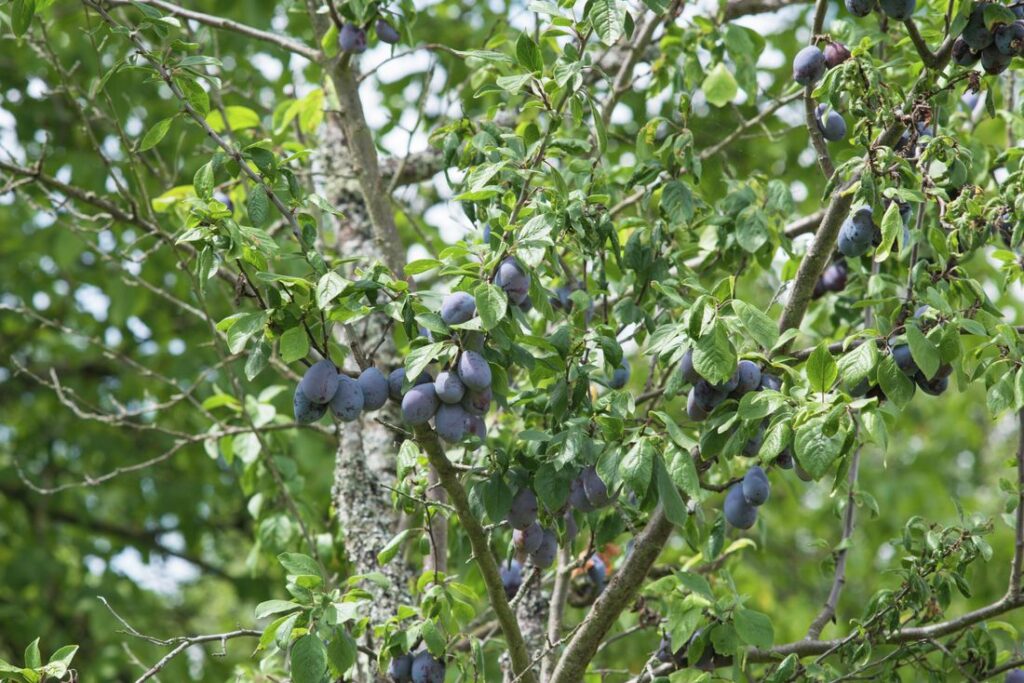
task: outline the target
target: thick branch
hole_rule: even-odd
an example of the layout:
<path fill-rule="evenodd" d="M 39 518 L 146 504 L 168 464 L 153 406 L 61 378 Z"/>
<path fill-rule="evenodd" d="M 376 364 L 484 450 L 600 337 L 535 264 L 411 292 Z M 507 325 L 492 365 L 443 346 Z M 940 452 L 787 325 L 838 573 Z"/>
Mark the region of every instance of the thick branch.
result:
<path fill-rule="evenodd" d="M 319 61 L 321 55 L 318 51 L 298 41 L 221 17 L 187 9 L 163 0 L 110 0 L 109 5 L 114 6 L 137 4 L 145 4 L 156 8 L 175 16 L 209 26 L 216 29 L 229 31 L 273 45 L 287 51 L 294 53 L 314 62 Z"/>
<path fill-rule="evenodd" d="M 909 36 L 917 51 L 923 63 L 928 67 L 933 69 L 940 68 L 943 63 L 939 54 L 932 53 L 924 39 L 921 35 L 916 24 L 913 19 L 906 19 L 904 22 Z"/>
<path fill-rule="evenodd" d="M 535 683 L 536 679 L 531 669 L 531 660 L 526 648 L 517 620 L 508 602 L 501 579 L 498 565 L 490 549 L 486 532 L 471 510 L 467 494 L 460 480 L 458 471 L 447 457 L 436 433 L 427 426 L 417 426 L 415 438 L 425 451 L 431 466 L 435 469 L 442 485 L 447 492 L 458 515 L 461 524 L 470 541 L 474 557 L 482 575 L 490 601 L 505 638 L 515 674 L 525 683 Z"/>
<path fill-rule="evenodd" d="M 588 664 L 596 653 L 598 647 L 622 611 L 628 607 L 639 590 L 644 579 L 670 536 L 673 525 L 667 518 L 660 504 L 654 511 L 644 530 L 637 536 L 633 551 L 620 569 L 616 572 L 571 640 L 553 672 L 549 683 L 575 683 L 583 680 Z"/>
<path fill-rule="evenodd" d="M 775 12 L 789 6 L 799 4 L 803 4 L 808 0 L 730 0 L 727 4 L 725 9 L 724 18 L 727 21 L 743 16 L 762 13 Z"/>
<path fill-rule="evenodd" d="M 377 153 L 372 133 L 367 124 L 358 91 L 358 82 L 349 62 L 343 61 L 331 70 L 331 76 L 339 102 L 341 115 L 340 120 L 348 146 L 352 154 L 360 188 L 373 230 L 374 240 L 388 267 L 400 278 L 404 269 L 405 253 L 395 224 L 393 212 L 381 178 Z"/>

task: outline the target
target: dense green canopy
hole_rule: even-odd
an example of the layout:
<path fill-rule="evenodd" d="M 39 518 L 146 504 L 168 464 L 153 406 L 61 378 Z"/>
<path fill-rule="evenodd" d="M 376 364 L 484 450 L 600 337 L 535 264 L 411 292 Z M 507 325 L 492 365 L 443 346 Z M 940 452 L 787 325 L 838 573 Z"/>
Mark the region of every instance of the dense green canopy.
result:
<path fill-rule="evenodd" d="M 1020 59 L 998 76 L 950 63 L 950 49 L 974 9 L 970 2 L 921 1 L 911 21 L 788 0 L 523 2 L 336 0 L 297 2 L 17 0 L 0 8 L 0 654 L 0 680 L 31 680 L 59 647 L 73 645 L 78 680 L 282 681 L 369 680 L 412 647 L 447 657 L 448 680 L 521 678 L 524 653 L 544 680 L 637 680 L 653 673 L 677 680 L 978 680 L 1001 674 L 1021 655 L 1019 504 L 1024 478 L 1021 284 Z M 485 436 L 443 445 L 432 427 L 406 425 L 395 402 L 350 422 L 293 420 L 293 393 L 307 366 L 325 355 L 352 377 L 369 366 L 435 374 L 482 348 L 494 383 Z M 537 578 L 529 566 L 511 612 L 491 569 L 515 553 L 505 517 L 517 489 L 536 492 L 542 524 L 558 538 L 559 562 Z M 691 387 L 677 368 L 688 348 L 706 384 L 724 384 L 742 357 L 782 379 L 780 387 L 717 399 L 705 420 L 686 409 Z M 723 519 L 724 492 L 758 462 L 768 471 L 771 493 L 748 532 Z M 793 82 L 793 56 L 811 42 L 841 41 L 853 55 L 806 89 Z M 871 206 L 879 238 L 856 259 L 835 251 L 843 220 L 858 206 Z M 589 465 L 617 496 L 603 508 L 565 513 L 576 477 Z M 476 311 L 469 322 L 445 324 L 441 297 L 454 290 L 471 293 Z M 665 633 L 715 671 L 652 659 Z M 812 117 L 819 101 L 843 115 L 845 139 L 828 143 Z M 496 272 L 508 256 L 527 275 L 531 310 Z M 824 269 L 844 262 L 846 285 L 812 292 Z M 601 598 L 587 570 L 595 551 L 609 567 Z M 1015 21 L 1010 7 L 982 11 L 988 29 Z M 904 343 L 919 377 L 899 371 L 891 349 Z M 354 26 L 366 27 L 367 52 L 346 49 Z M 934 397 L 925 388 L 948 373 L 949 389 Z M 63 649 L 48 674 L 64 681 Z M 548 610 L 569 601 L 550 633 Z M 160 658 L 210 634 L 162 666 Z M 399 30 L 392 46 L 378 19 Z M 624 362 L 629 380 L 611 388 Z"/>

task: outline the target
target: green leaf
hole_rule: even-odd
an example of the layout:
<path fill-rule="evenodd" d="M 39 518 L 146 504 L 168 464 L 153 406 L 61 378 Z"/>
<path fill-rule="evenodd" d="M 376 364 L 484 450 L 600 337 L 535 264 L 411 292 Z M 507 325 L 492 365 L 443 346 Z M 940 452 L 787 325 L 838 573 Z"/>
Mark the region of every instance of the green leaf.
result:
<path fill-rule="evenodd" d="M 838 375 L 838 367 L 828 348 L 827 343 L 823 342 L 810 354 L 805 367 L 805 373 L 812 390 L 817 393 L 824 394 L 831 388 Z"/>
<path fill-rule="evenodd" d="M 654 459 L 654 474 L 659 500 L 663 507 L 668 520 L 680 527 L 685 525 L 687 517 L 687 512 L 685 504 L 668 472 L 661 455 L 657 455 Z"/>
<path fill-rule="evenodd" d="M 27 668 L 36 669 L 42 667 L 42 662 L 39 645 L 39 639 L 38 637 L 26 647 L 24 654 L 24 666 Z"/>
<path fill-rule="evenodd" d="M 770 618 L 764 614 L 750 609 L 740 608 L 734 614 L 733 624 L 737 634 L 742 640 L 748 644 L 762 649 L 771 647 L 774 641 L 774 630 Z"/>
<path fill-rule="evenodd" d="M 699 499 L 701 495 L 700 481 L 696 466 L 690 453 L 682 448 L 674 447 L 668 447 L 666 464 L 668 472 L 676 486 L 680 488 L 691 498 Z"/>
<path fill-rule="evenodd" d="M 242 130 L 260 127 L 260 116 L 253 110 L 243 106 L 228 106 L 224 108 L 227 115 L 227 123 L 231 130 L 236 132 Z M 219 110 L 213 110 L 206 118 L 208 125 L 215 131 L 219 133 L 225 132 L 224 118 Z"/>
<path fill-rule="evenodd" d="M 516 43 L 516 56 L 520 65 L 532 72 L 542 72 L 544 66 L 541 50 L 526 32 L 521 32 Z"/>
<path fill-rule="evenodd" d="M 262 331 L 266 321 L 266 314 L 264 311 L 241 313 L 231 326 L 227 333 L 228 346 L 231 353 L 239 353 L 245 346 L 250 338 L 258 332 Z"/>
<path fill-rule="evenodd" d="M 878 355 L 875 341 L 870 339 L 864 341 L 853 350 L 843 355 L 838 362 L 839 376 L 848 387 L 852 387 L 868 377 L 878 362 Z"/>
<path fill-rule="evenodd" d="M 328 664 L 333 678 L 341 678 L 355 663 L 357 655 L 357 647 L 351 636 L 344 629 L 335 629 L 334 635 L 327 647 Z"/>
<path fill-rule="evenodd" d="M 208 162 L 199 168 L 194 176 L 193 183 L 194 190 L 197 197 L 208 200 L 212 198 L 214 183 L 214 176 L 212 162 Z"/>
<path fill-rule="evenodd" d="M 304 328 L 297 326 L 284 332 L 281 336 L 279 342 L 279 353 L 282 361 L 286 363 L 291 363 L 305 357 L 309 353 L 310 345 L 308 337 Z"/>
<path fill-rule="evenodd" d="M 149 129 L 141 141 L 139 147 L 138 151 L 145 151 L 150 149 L 159 143 L 165 136 L 169 130 L 174 118 L 173 116 L 162 120 Z"/>
<path fill-rule="evenodd" d="M 266 366 L 270 358 L 272 351 L 271 345 L 261 340 L 255 346 L 248 355 L 245 365 L 244 370 L 246 378 L 250 381 L 260 374 Z"/>
<path fill-rule="evenodd" d="M 311 557 L 307 555 L 299 553 L 286 553 L 278 554 L 278 561 L 287 572 L 292 575 L 303 575 L 322 576 L 320 568 L 316 561 Z"/>
<path fill-rule="evenodd" d="M 624 12 L 618 0 L 594 0 L 590 6 L 589 19 L 603 44 L 611 46 L 619 40 L 624 30 Z"/>
<path fill-rule="evenodd" d="M 79 645 L 67 645 L 60 648 L 53 653 L 49 659 L 47 666 L 60 664 L 67 668 L 73 659 L 79 648 Z M 62 676 L 51 672 L 51 676 Z"/>
<path fill-rule="evenodd" d="M 733 299 L 732 308 L 752 338 L 764 349 L 772 349 L 778 341 L 779 334 L 776 323 L 760 309 L 739 299 Z"/>
<path fill-rule="evenodd" d="M 423 371 L 447 346 L 447 342 L 436 342 L 417 347 L 410 351 L 405 361 L 406 377 L 406 381 L 410 382 L 413 378 L 417 378 Z"/>
<path fill-rule="evenodd" d="M 14 0 L 11 12 L 11 21 L 14 34 L 19 37 L 25 34 L 29 27 L 36 11 L 36 0 Z"/>
<path fill-rule="evenodd" d="M 329 271 L 323 275 L 317 283 L 316 292 L 317 307 L 325 311 L 329 305 L 345 288 L 349 284 L 347 280 L 334 271 Z"/>
<path fill-rule="evenodd" d="M 830 437 L 825 434 L 824 427 L 825 419 L 819 417 L 805 423 L 797 430 L 794 444 L 796 457 L 801 466 L 806 471 L 815 479 L 820 478 L 827 470 L 839 455 L 846 435 L 840 430 Z"/>
<path fill-rule="evenodd" d="M 623 481 L 640 497 L 644 495 L 650 483 L 653 470 L 653 461 L 657 452 L 649 438 L 643 437 L 637 441 L 621 460 L 620 467 L 620 473 Z"/>
<path fill-rule="evenodd" d="M 411 529 L 405 529 L 400 532 L 390 539 L 388 543 L 381 550 L 377 556 L 377 562 L 381 565 L 385 565 L 393 559 L 410 533 Z"/>
<path fill-rule="evenodd" d="M 444 637 L 433 621 L 424 621 L 421 626 L 421 634 L 428 650 L 436 657 L 443 657 L 445 654 L 446 645 Z"/>
<path fill-rule="evenodd" d="M 907 404 L 913 397 L 915 390 L 915 385 L 899 368 L 891 356 L 886 354 L 880 361 L 878 365 L 877 375 L 878 383 L 885 395 L 897 405 L 901 407 Z"/>
<path fill-rule="evenodd" d="M 719 62 L 706 77 L 701 86 L 707 100 L 710 104 L 716 107 L 722 107 L 729 103 L 737 96 L 739 88 L 736 79 L 723 63 Z"/>
<path fill-rule="evenodd" d="M 496 327 L 506 314 L 508 301 L 507 296 L 501 288 L 489 283 L 483 283 L 476 288 L 474 295 L 476 302 L 478 315 L 480 316 L 482 329 L 488 331 Z"/>
<path fill-rule="evenodd" d="M 209 95 L 202 87 L 199 83 L 191 78 L 175 78 L 174 81 L 182 91 L 186 100 L 200 116 L 206 116 L 210 110 L 210 104 Z"/>
<path fill-rule="evenodd" d="M 699 374 L 713 384 L 719 384 L 728 380 L 736 369 L 737 357 L 730 341 L 728 333 L 722 321 L 716 320 L 708 331 L 698 338 L 694 349 L 693 360 L 694 367 Z"/>
<path fill-rule="evenodd" d="M 675 179 L 666 184 L 662 191 L 660 206 L 672 225 L 688 224 L 692 219 L 694 214 L 694 206 L 692 192 L 688 185 Z"/>
<path fill-rule="evenodd" d="M 269 219 L 269 201 L 266 189 L 264 185 L 261 183 L 254 186 L 250 192 L 247 201 L 247 210 L 249 218 L 252 224 L 257 227 L 263 226 Z"/>
<path fill-rule="evenodd" d="M 292 646 L 290 654 L 291 672 L 291 679 L 293 683 L 322 683 L 322 679 L 327 669 L 327 655 L 324 645 L 316 635 L 306 634 L 297 639 Z"/>
<path fill-rule="evenodd" d="M 933 378 L 938 370 L 941 363 L 940 353 L 937 344 L 925 336 L 915 324 L 907 322 L 906 331 L 907 339 L 911 354 L 915 363 L 928 380 Z"/>
<path fill-rule="evenodd" d="M 300 608 L 301 606 L 291 601 L 279 600 L 269 600 L 258 604 L 255 610 L 255 619 L 262 619 L 275 614 L 289 613 Z"/>
<path fill-rule="evenodd" d="M 884 261 L 891 255 L 893 245 L 898 235 L 903 229 L 903 224 L 899 209 L 897 202 L 893 201 L 887 208 L 882 220 L 881 226 L 882 240 L 875 252 L 874 261 L 879 263 Z"/>

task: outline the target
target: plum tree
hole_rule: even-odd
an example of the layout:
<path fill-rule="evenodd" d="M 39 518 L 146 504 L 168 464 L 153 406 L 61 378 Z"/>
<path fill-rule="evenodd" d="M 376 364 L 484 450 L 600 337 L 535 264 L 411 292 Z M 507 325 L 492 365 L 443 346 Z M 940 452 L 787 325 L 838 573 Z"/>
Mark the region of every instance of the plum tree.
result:
<path fill-rule="evenodd" d="M 472 391 L 480 392 L 490 388 L 492 377 L 491 369 L 487 361 L 480 353 L 472 351 L 464 351 L 461 355 L 458 362 L 458 376 L 466 388 Z"/>
<path fill-rule="evenodd" d="M 807 46 L 800 50 L 793 59 L 793 80 L 802 85 L 812 85 L 822 78 L 827 68 L 824 54 L 820 49 L 814 46 Z"/>
<path fill-rule="evenodd" d="M 520 489 L 513 498 L 506 518 L 508 523 L 513 529 L 524 530 L 528 528 L 536 522 L 539 508 L 537 498 L 533 491 L 525 487 Z"/>
<path fill-rule="evenodd" d="M 724 501 L 724 515 L 727 522 L 732 526 L 739 529 L 750 529 L 757 520 L 757 508 L 746 501 L 742 484 L 735 484 L 729 488 Z"/>
<path fill-rule="evenodd" d="M 458 291 L 447 295 L 443 300 L 441 306 L 440 313 L 442 320 L 449 325 L 466 323 L 476 315 L 476 302 L 472 295 L 466 292 Z"/>
<path fill-rule="evenodd" d="M 316 362 L 307 369 L 299 383 L 298 387 L 304 396 L 314 403 L 325 404 L 329 402 L 339 387 L 339 376 L 338 371 L 334 364 L 329 360 L 324 359 Z"/>
<path fill-rule="evenodd" d="M 181 626 L 237 622 L 237 606 L 255 601 L 260 630 L 240 624 L 225 640 L 259 637 L 259 645 L 140 672 L 87 624 L 89 667 L 114 679 L 377 680 L 379 662 L 399 681 L 470 677 L 549 683 L 620 677 L 627 683 L 697 679 L 701 668 L 749 680 L 912 679 L 920 669 L 989 680 L 1008 667 L 1019 643 L 985 621 L 1019 618 L 1024 547 L 1024 453 L 1013 477 L 993 466 L 960 478 L 962 464 L 923 453 L 992 453 L 991 463 L 1011 463 L 1008 429 L 987 430 L 979 414 L 1024 416 L 1024 344 L 1015 287 L 1024 280 L 1021 130 L 1012 60 L 1022 52 L 1024 2 L 915 6 L 914 0 L 848 0 L 837 14 L 827 2 L 724 0 L 718 8 L 673 0 L 533 3 L 510 22 L 503 3 L 361 1 L 237 5 L 206 0 L 53 4 L 20 0 L 4 15 L 7 51 L 0 212 L 12 239 L 0 310 L 11 366 L 0 370 L 8 402 L 0 478 L 10 555 L 35 567 L 42 547 L 62 590 L 44 592 L 0 561 L 0 582 L 12 595 L 52 595 L 53 615 L 31 604 L 0 626 L 0 657 L 28 618 L 64 631 L 83 582 L 108 585 L 132 611 L 125 623 L 153 625 L 167 597 L 108 570 L 81 573 L 100 533 L 104 561 L 127 549 L 178 557 L 201 573 L 187 603 L 210 609 Z M 147 637 L 139 656 L 163 662 L 184 640 Z M 1002 561 L 1007 582 L 979 581 L 978 561 Z M 729 541 L 764 519 L 758 544 Z M 952 480 L 964 510 L 934 492 Z M 793 545 L 802 552 L 780 563 L 769 549 Z M 146 533 L 156 519 L 182 543 Z M 107 455 L 139 447 L 129 466 Z M 83 511 L 70 535 L 66 510 Z M 898 553 L 875 552 L 898 537 Z"/>
<path fill-rule="evenodd" d="M 380 370 L 374 367 L 369 367 L 362 371 L 357 379 L 358 383 L 363 395 L 363 409 L 369 411 L 377 410 L 384 406 L 390 394 L 390 387 L 387 379 Z"/>
<path fill-rule="evenodd" d="M 411 677 L 412 683 L 443 683 L 445 678 L 446 668 L 445 662 L 434 657 L 429 651 L 425 650 L 416 654 L 413 660 L 411 668 Z"/>
<path fill-rule="evenodd" d="M 768 500 L 770 492 L 770 487 L 767 475 L 760 466 L 755 466 L 750 468 L 744 476 L 741 484 L 742 494 L 747 503 L 756 507 L 763 505 Z"/>
<path fill-rule="evenodd" d="M 363 392 L 358 381 L 346 375 L 339 375 L 339 381 L 337 390 L 329 402 L 329 406 L 333 414 L 337 419 L 348 422 L 357 419 L 364 407 L 365 400 Z"/>

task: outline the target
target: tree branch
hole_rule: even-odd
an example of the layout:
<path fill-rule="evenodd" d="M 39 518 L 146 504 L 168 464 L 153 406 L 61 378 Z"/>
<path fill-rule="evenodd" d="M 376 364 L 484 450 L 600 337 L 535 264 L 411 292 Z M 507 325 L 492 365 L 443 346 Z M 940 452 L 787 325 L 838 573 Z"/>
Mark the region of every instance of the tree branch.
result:
<path fill-rule="evenodd" d="M 855 498 L 861 449 L 859 446 L 852 455 L 848 477 L 848 490 L 841 537 L 836 555 L 836 562 L 833 583 L 824 607 L 808 628 L 807 639 L 817 639 L 826 625 L 834 619 L 840 594 L 845 584 L 846 563 L 848 551 L 848 545 L 853 532 L 855 520 Z"/>
<path fill-rule="evenodd" d="M 1014 554 L 1012 560 L 1008 591 L 1008 595 L 1014 598 L 1019 598 L 1021 594 L 1021 575 L 1024 568 L 1024 409 L 1018 412 L 1018 446 L 1016 456 L 1017 478 L 1017 502 L 1015 522 L 1015 537 Z"/>
<path fill-rule="evenodd" d="M 601 594 L 560 658 L 549 683 L 576 683 L 583 680 L 588 664 L 594 656 L 601 641 L 610 629 L 622 611 L 627 608 L 640 588 L 643 580 L 659 555 L 671 533 L 673 525 L 667 518 L 660 503 L 655 509 L 643 531 L 637 536 L 632 552 Z"/>
<path fill-rule="evenodd" d="M 270 44 L 287 51 L 301 56 L 313 62 L 319 61 L 321 56 L 319 51 L 293 39 L 265 31 L 234 21 L 221 17 L 187 9 L 163 0 L 108 0 L 109 6 L 124 6 L 136 4 L 145 4 L 161 10 L 171 15 L 179 17 L 218 29 L 232 32 Z"/>
<path fill-rule="evenodd" d="M 535 683 L 536 679 L 531 669 L 531 660 L 516 618 L 506 597 L 498 566 L 489 546 L 486 532 L 471 510 L 467 494 L 460 480 L 458 471 L 447 457 L 436 433 L 428 426 L 422 425 L 415 428 L 416 440 L 424 450 L 442 485 L 446 490 L 457 513 L 461 524 L 470 542 L 474 557 L 482 575 L 491 604 L 506 640 L 514 672 L 525 683 Z"/>
<path fill-rule="evenodd" d="M 808 0 L 729 0 L 725 7 L 724 17 L 725 21 L 733 20 L 739 17 L 755 14 L 774 12 L 792 5 L 803 4 Z"/>
<path fill-rule="evenodd" d="M 911 17 L 903 21 L 909 36 L 917 51 L 923 63 L 928 67 L 934 69 L 941 68 L 940 65 L 944 65 L 939 54 L 932 53 L 919 31 L 918 27 Z"/>

